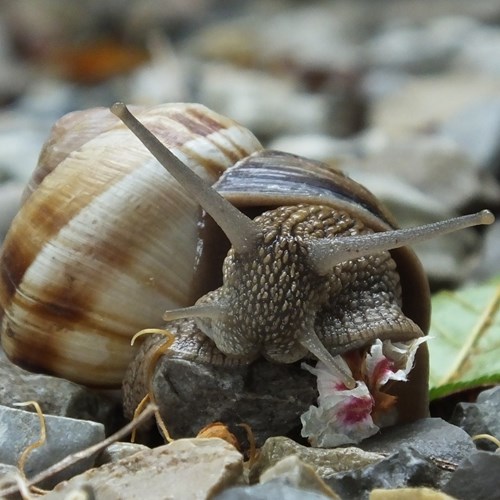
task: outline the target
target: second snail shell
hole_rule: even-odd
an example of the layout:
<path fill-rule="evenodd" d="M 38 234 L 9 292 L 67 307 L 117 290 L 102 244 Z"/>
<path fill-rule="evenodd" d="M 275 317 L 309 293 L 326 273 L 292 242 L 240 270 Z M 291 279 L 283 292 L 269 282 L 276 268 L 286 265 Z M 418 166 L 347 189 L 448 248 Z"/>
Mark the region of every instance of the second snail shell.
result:
<path fill-rule="evenodd" d="M 1 333 L 3 348 L 12 360 L 25 367 L 58 375 L 84 384 L 107 387 L 118 386 L 134 351 L 130 346 L 130 337 L 143 328 L 161 324 L 164 309 L 188 305 L 196 299 L 195 273 L 199 249 L 199 232 L 200 208 L 184 189 L 169 176 L 142 145 L 106 108 L 70 113 L 56 123 L 41 155 L 38 166 L 24 195 L 24 202 L 3 245 L 1 260 L 3 276 L 0 294 L 2 308 Z M 188 104 L 171 104 L 148 108 L 135 108 L 134 112 L 174 153 L 205 179 L 213 183 L 224 170 L 261 147 L 258 141 L 248 130 L 200 105 Z"/>

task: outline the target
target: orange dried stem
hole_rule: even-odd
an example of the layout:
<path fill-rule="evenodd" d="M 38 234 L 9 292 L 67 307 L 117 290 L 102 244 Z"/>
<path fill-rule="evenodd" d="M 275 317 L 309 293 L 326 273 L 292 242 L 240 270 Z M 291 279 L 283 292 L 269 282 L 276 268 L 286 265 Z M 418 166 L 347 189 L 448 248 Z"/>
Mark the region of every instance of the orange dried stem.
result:
<path fill-rule="evenodd" d="M 155 328 L 149 328 L 140 331 L 134 335 L 131 341 L 131 345 L 133 345 L 136 339 L 141 336 L 147 334 L 160 334 L 166 337 L 166 341 L 155 350 L 149 361 L 147 368 L 147 378 L 148 392 L 138 405 L 134 413 L 134 418 L 141 413 L 147 403 L 152 401 L 157 407 L 152 386 L 152 380 L 158 360 L 167 352 L 175 340 L 174 334 L 167 330 Z M 170 442 L 174 441 L 169 432 L 160 414 L 158 408 L 154 413 L 156 422 L 159 429 L 162 434 L 165 441 Z M 135 429 L 130 441 L 134 442 L 136 435 Z"/>
<path fill-rule="evenodd" d="M 472 436 L 472 440 L 475 441 L 481 439 L 489 440 L 490 441 L 494 443 L 497 447 L 498 448 L 500 448 L 500 440 L 494 436 L 493 436 L 489 434 L 480 434 Z"/>
<path fill-rule="evenodd" d="M 245 423 L 241 423 L 237 425 L 243 428 L 246 432 L 248 442 L 250 447 L 249 450 L 249 455 L 248 466 L 252 467 L 256 460 L 258 456 L 258 450 L 257 450 L 255 437 L 250 425 Z"/>
<path fill-rule="evenodd" d="M 14 406 L 23 407 L 33 405 L 39 418 L 40 426 L 40 436 L 39 440 L 31 444 L 24 449 L 19 458 L 18 463 L 18 468 L 23 478 L 26 479 L 25 471 L 25 467 L 27 460 L 29 456 L 33 450 L 40 447 L 44 445 L 46 441 L 46 427 L 45 418 L 41 409 L 40 405 L 35 401 L 26 401 L 28 402 L 14 403 Z"/>

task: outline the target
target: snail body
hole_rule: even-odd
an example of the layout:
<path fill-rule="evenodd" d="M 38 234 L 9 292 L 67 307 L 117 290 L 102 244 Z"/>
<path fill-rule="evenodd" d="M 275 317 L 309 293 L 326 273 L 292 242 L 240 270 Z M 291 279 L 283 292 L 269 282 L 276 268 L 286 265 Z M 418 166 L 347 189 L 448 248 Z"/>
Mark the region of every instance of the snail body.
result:
<path fill-rule="evenodd" d="M 171 105 L 136 112 L 144 126 L 121 105 L 112 109 L 171 173 L 171 178 L 122 124 L 102 110 L 101 121 L 89 114 L 62 135 L 71 153 L 50 152 L 58 143 L 53 136 L 40 159 L 59 157 L 55 168 L 43 164 L 35 174 L 25 201 L 2 247 L 0 298 L 2 309 L 2 344 L 8 356 L 19 364 L 91 385 L 117 386 L 133 354 L 128 341 L 141 328 L 161 325 L 163 311 L 170 308 L 164 319 L 195 318 L 195 326 L 225 357 L 249 364 L 259 356 L 287 364 L 311 355 L 345 376 L 346 385 L 354 383 L 332 357 L 371 343 L 375 338 L 410 339 L 426 334 L 429 324 L 429 292 L 425 274 L 407 243 L 472 225 L 491 222 L 492 215 L 487 212 L 415 229 L 396 231 L 394 219 L 367 190 L 328 165 L 284 153 L 264 150 L 250 131 L 202 107 L 194 105 Z M 218 244 L 224 234 L 232 245 L 222 267 L 222 283 L 213 286 L 214 278 L 205 279 L 203 262 L 211 251 L 209 242 Z M 207 237 L 208 224 L 201 219 L 199 204 L 223 231 Z M 423 345 L 417 360 L 426 391 L 427 355 Z M 221 273 L 220 267 L 211 264 L 207 267 L 217 278 Z M 83 130 L 77 140 L 65 135 Z M 221 174 L 213 189 L 209 185 Z"/>

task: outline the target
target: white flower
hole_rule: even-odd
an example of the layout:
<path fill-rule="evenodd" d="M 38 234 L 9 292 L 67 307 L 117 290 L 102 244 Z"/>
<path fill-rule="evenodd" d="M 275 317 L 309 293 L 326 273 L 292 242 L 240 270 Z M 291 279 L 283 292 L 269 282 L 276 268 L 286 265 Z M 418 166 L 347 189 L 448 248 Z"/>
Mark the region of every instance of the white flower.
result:
<path fill-rule="evenodd" d="M 396 400 L 393 396 L 385 393 L 380 389 L 390 380 L 407 381 L 407 374 L 411 371 L 418 346 L 428 338 L 421 337 L 412 341 L 393 343 L 389 339 L 383 342 L 377 339 L 367 354 L 357 351 L 346 356 L 348 364 L 358 379 L 354 389 L 348 389 L 338 374 L 333 373 L 324 363 L 318 362 L 314 368 L 306 364 L 301 365 L 317 377 L 319 397 L 317 406 L 312 406 L 301 417 L 303 437 L 307 437 L 312 445 L 318 447 L 332 447 L 350 443 L 357 443 L 378 432 L 380 426 L 393 424 L 395 419 L 394 407 Z"/>

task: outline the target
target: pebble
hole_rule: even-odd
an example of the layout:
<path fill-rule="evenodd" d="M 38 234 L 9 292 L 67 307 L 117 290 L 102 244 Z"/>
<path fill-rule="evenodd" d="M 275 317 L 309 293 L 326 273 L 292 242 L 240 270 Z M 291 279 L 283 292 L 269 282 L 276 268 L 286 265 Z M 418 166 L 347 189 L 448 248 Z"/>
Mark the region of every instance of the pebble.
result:
<path fill-rule="evenodd" d="M 74 383 L 60 378 L 28 372 L 15 365 L 8 360 L 2 350 L 0 349 L 0 389 L 0 400 L 3 405 L 10 406 L 16 403 L 33 400 L 38 402 L 44 414 L 65 417 L 82 420 L 90 420 L 104 424 L 108 433 L 114 431 L 122 423 L 119 398 L 112 391 L 106 394 L 97 392 Z"/>
<path fill-rule="evenodd" d="M 407 424 L 382 429 L 381 433 L 366 440 L 360 444 L 361 448 L 367 451 L 382 453 L 391 453 L 395 450 L 411 447 L 417 452 L 427 458 L 436 458 L 454 464 L 458 464 L 471 453 L 475 451 L 475 446 L 469 435 L 463 430 L 439 418 L 426 418 Z"/>
<path fill-rule="evenodd" d="M 27 477 L 31 477 L 44 470 L 71 454 L 82 450 L 104 439 L 104 425 L 95 422 L 45 415 L 45 420 L 47 432 L 47 439 L 44 445 L 33 450 L 29 455 L 24 469 Z M 21 453 L 30 445 L 38 441 L 40 437 L 40 420 L 37 414 L 23 410 L 0 406 L 0 441 L 2 445 L 0 449 L 0 463 L 12 465 L 17 465 Z M 95 456 L 81 460 L 43 483 L 44 487 L 52 487 L 63 479 L 69 478 L 86 470 L 94 464 Z"/>
<path fill-rule="evenodd" d="M 252 486 L 229 488 L 212 500 L 327 500 L 333 497 L 316 492 L 304 490 L 284 483 L 276 480 L 261 484 Z"/>
<path fill-rule="evenodd" d="M 491 174 L 500 180 L 500 97 L 492 97 L 486 99 L 482 99 L 467 106 L 451 117 L 440 126 L 439 133 L 455 141 L 457 145 L 467 153 L 477 167 Z"/>
<path fill-rule="evenodd" d="M 500 414 L 500 386 L 498 386 L 480 393 L 475 403 L 468 403 L 462 402 L 457 404 L 451 417 L 450 422 L 464 429 L 471 437 L 480 434 L 486 434 L 500 439 L 500 421 L 498 417 Z M 476 445 L 482 449 L 493 451 L 497 448 L 491 441 L 485 440 L 476 440 Z"/>
<path fill-rule="evenodd" d="M 17 214 L 18 208 L 20 204 L 21 196 L 24 190 L 24 183 L 20 182 L 10 181 L 12 182 L 0 183 L 0 245 L 3 240 L 9 228 L 13 218 Z"/>
<path fill-rule="evenodd" d="M 444 492 L 449 494 L 460 500 L 478 499 L 485 500 L 498 500 L 500 497 L 500 454 L 486 451 L 477 451 L 466 457 L 449 481 L 443 488 Z"/>
<path fill-rule="evenodd" d="M 437 485 L 440 481 L 443 472 L 427 458 L 412 447 L 410 443 L 405 447 L 400 449 L 378 463 L 368 466 L 364 468 L 337 474 L 326 480 L 327 484 L 340 495 L 343 500 L 360 500 L 369 499 L 370 491 L 376 488 L 385 488 L 389 489 L 413 486 L 422 486 Z"/>
<path fill-rule="evenodd" d="M 279 463 L 284 458 L 293 455 L 299 459 L 305 464 L 310 465 L 323 480 L 333 476 L 336 472 L 342 472 L 359 469 L 378 462 L 384 459 L 384 455 L 373 452 L 368 452 L 356 447 L 345 447 L 329 449 L 315 448 L 301 445 L 294 441 L 288 438 L 280 436 L 268 438 L 260 450 L 256 461 L 250 471 L 249 477 L 251 482 L 257 481 L 265 471 Z"/>
<path fill-rule="evenodd" d="M 88 471 L 56 487 L 54 491 L 44 497 L 48 500 L 54 500 L 80 484 L 88 485 L 99 500 L 114 500 L 118 498 L 145 498 L 200 499 L 211 498 L 228 487 L 244 483 L 243 464 L 243 457 L 234 447 L 220 439 L 181 439 L 154 449 L 141 451 L 133 455 Z"/>
<path fill-rule="evenodd" d="M 314 468 L 304 463 L 295 454 L 284 458 L 276 464 L 265 471 L 260 478 L 260 482 L 264 484 L 273 481 L 278 481 L 306 491 L 314 491 L 332 499 L 340 500 L 340 497 L 329 488 L 316 472 Z"/>

